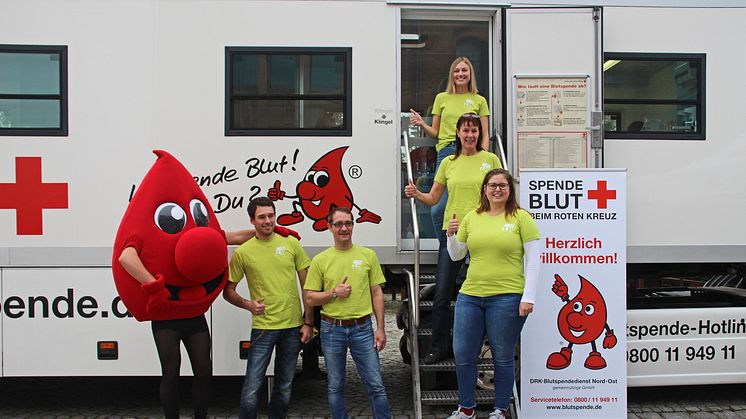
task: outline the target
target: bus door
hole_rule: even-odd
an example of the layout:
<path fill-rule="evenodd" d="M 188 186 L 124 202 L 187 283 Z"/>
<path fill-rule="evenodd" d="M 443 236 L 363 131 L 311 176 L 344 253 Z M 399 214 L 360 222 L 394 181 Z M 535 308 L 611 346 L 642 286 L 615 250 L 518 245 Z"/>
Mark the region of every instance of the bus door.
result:
<path fill-rule="evenodd" d="M 410 109 L 418 111 L 428 124 L 432 122 L 434 99 L 438 93 L 446 91 L 451 63 L 457 57 L 466 56 L 473 65 L 479 94 L 485 97 L 491 110 L 490 125 L 491 132 L 497 125 L 494 118 L 499 112 L 495 104 L 500 102 L 494 84 L 499 79 L 494 72 L 499 54 L 495 54 L 495 36 L 500 19 L 499 8 L 439 9 L 435 10 L 414 8 L 401 10 L 400 31 L 401 42 L 400 57 L 400 95 L 401 129 L 409 135 L 409 149 L 403 152 L 408 152 L 412 160 L 413 180 L 420 191 L 428 192 L 435 178 L 437 152 L 435 146 L 437 139 L 428 137 L 421 128 L 409 125 Z M 437 233 L 442 227 L 433 224 L 430 207 L 418 202 L 417 211 L 422 250 L 433 251 L 438 249 Z M 412 216 L 408 200 L 402 193 L 401 206 L 401 250 L 413 250 Z M 422 259 L 426 263 L 435 263 L 435 252 L 425 252 Z M 406 166 L 402 158 L 402 188 L 407 183 Z"/>

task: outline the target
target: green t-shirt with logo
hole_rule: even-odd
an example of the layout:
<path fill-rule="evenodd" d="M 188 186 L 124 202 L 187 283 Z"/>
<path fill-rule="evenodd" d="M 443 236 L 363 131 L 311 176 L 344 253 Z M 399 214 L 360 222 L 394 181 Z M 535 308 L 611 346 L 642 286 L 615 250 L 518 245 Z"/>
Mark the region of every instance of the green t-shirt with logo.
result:
<path fill-rule="evenodd" d="M 460 223 L 457 235 L 459 242 L 466 243 L 471 258 L 465 281 L 459 291 L 470 296 L 483 297 L 501 294 L 514 293 L 523 294 L 525 281 L 523 267 L 524 243 L 539 239 L 539 232 L 536 222 L 526 210 L 519 209 L 514 217 L 510 217 L 506 220 L 505 214 L 491 216 L 484 212 L 479 214 L 475 211 L 469 212 Z"/>
<path fill-rule="evenodd" d="M 456 124 L 458 120 L 462 115 L 470 113 L 476 114 L 480 116 L 487 116 L 491 114 L 485 98 L 479 94 L 473 93 L 453 93 L 441 92 L 436 97 L 433 105 L 432 114 L 440 116 L 440 123 L 436 148 L 438 151 L 456 139 Z"/>
<path fill-rule="evenodd" d="M 253 301 L 264 297 L 265 314 L 253 316 L 251 328 L 274 330 L 296 327 L 303 324 L 302 312 L 296 272 L 308 268 L 311 261 L 297 239 L 291 236 L 284 237 L 274 233 L 267 241 L 253 238 L 241 245 L 234 251 L 229 268 L 231 282 L 238 283 L 246 276 L 250 295 Z"/>
<path fill-rule="evenodd" d="M 334 298 L 322 306 L 321 314 L 337 319 L 356 319 L 372 313 L 371 287 L 385 283 L 385 279 L 377 255 L 373 250 L 354 244 L 349 250 L 339 250 L 334 247 L 330 247 L 314 257 L 311 263 L 305 284 L 304 289 L 314 291 L 329 291 L 338 285 L 346 275 L 348 279 L 346 284 L 351 285 L 351 295 L 347 298 Z"/>
<path fill-rule="evenodd" d="M 470 156 L 461 155 L 457 158 L 450 156 L 442 160 L 435 177 L 435 181 L 446 186 L 448 190 L 448 198 L 443 218 L 442 229 L 446 230 L 454 212 L 459 221 L 470 211 L 478 208 L 482 184 L 485 174 L 491 170 L 502 167 L 498 157 L 494 154 L 484 150 Z"/>

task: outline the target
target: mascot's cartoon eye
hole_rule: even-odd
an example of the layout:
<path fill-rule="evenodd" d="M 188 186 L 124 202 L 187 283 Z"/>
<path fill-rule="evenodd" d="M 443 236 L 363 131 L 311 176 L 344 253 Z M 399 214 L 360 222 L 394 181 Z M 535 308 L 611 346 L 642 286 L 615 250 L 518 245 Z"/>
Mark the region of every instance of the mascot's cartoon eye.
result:
<path fill-rule="evenodd" d="M 197 226 L 203 227 L 208 225 L 209 219 L 207 209 L 204 203 L 197 199 L 193 199 L 190 203 L 190 211 Z"/>
<path fill-rule="evenodd" d="M 576 312 L 580 312 L 582 309 L 582 304 L 579 302 L 575 302 L 573 305 L 573 310 Z"/>
<path fill-rule="evenodd" d="M 186 215 L 184 210 L 178 205 L 174 203 L 162 203 L 156 210 L 154 216 L 155 224 L 163 231 L 169 234 L 175 234 L 183 230 L 186 224 Z"/>
<path fill-rule="evenodd" d="M 308 182 L 315 183 L 314 180 L 314 176 L 316 173 L 316 171 L 309 171 L 306 175 L 304 180 Z"/>
<path fill-rule="evenodd" d="M 319 171 L 314 174 L 313 179 L 313 183 L 320 187 L 322 187 L 326 186 L 329 182 L 330 178 L 327 172 L 323 171 Z"/>
<path fill-rule="evenodd" d="M 595 307 L 592 305 L 586 305 L 584 310 L 586 314 L 591 315 L 595 312 Z"/>

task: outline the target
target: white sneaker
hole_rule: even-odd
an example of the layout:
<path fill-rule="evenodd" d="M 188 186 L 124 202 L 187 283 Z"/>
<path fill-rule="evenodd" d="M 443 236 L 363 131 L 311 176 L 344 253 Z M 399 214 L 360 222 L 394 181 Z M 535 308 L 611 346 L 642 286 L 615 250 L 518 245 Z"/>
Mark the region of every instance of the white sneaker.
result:
<path fill-rule="evenodd" d="M 507 413 L 504 411 L 497 409 L 494 410 L 494 411 L 490 413 L 489 418 L 490 419 L 508 419 Z"/>
<path fill-rule="evenodd" d="M 476 410 L 473 411 L 471 415 L 467 415 L 460 410 L 460 408 L 456 409 L 458 410 L 453 411 L 451 415 L 446 419 L 475 419 L 476 417 Z"/>

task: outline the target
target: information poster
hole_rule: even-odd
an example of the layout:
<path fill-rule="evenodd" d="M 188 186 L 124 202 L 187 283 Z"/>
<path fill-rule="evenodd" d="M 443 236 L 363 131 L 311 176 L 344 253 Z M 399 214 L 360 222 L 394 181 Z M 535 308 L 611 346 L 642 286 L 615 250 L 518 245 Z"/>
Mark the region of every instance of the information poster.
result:
<path fill-rule="evenodd" d="M 588 161 L 588 77 L 559 77 L 551 78 L 517 77 L 515 86 L 516 98 L 515 122 L 517 138 L 519 164 L 521 168 L 587 168 Z"/>
<path fill-rule="evenodd" d="M 540 273 L 534 309 L 523 330 L 521 341 L 521 400 L 522 418 L 564 417 L 627 418 L 626 305 L 626 175 L 625 170 L 581 169 L 577 170 L 521 170 L 521 206 L 530 212 L 538 224 L 541 238 Z"/>

